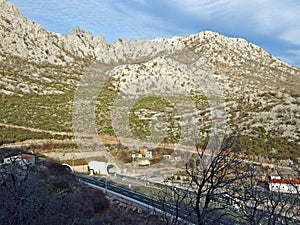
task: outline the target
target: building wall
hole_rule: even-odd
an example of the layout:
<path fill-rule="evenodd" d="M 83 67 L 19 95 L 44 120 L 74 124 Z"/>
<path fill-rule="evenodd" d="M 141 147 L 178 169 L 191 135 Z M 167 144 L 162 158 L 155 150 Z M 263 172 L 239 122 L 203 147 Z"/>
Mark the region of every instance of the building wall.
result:
<path fill-rule="evenodd" d="M 89 170 L 96 174 L 109 175 L 109 168 L 116 167 L 111 170 L 117 172 L 115 173 L 120 173 L 120 170 L 118 166 L 112 163 L 101 162 L 97 161 L 90 161 L 88 164 L 88 166 Z"/>
<path fill-rule="evenodd" d="M 300 185 L 296 184 L 295 185 L 291 184 L 274 183 L 269 183 L 269 190 L 272 191 L 286 193 L 295 193 L 295 194 L 299 192 L 300 192 Z"/>
<path fill-rule="evenodd" d="M 12 156 L 4 158 L 3 160 L 3 164 L 7 164 L 18 163 L 22 166 L 34 166 L 35 164 L 35 157 L 34 155 L 24 154 L 20 154 L 18 155 Z"/>

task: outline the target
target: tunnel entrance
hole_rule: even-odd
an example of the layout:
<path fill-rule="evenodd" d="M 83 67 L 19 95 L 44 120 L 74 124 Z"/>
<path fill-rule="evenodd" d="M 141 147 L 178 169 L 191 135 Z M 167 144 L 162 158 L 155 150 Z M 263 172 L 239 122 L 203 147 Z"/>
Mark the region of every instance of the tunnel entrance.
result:
<path fill-rule="evenodd" d="M 110 165 L 107 165 L 107 173 L 111 175 L 111 174 L 115 174 L 118 173 L 118 170 L 116 166 L 112 164 L 108 164 Z"/>
<path fill-rule="evenodd" d="M 103 162 L 97 161 L 90 161 L 88 164 L 89 169 L 91 172 L 92 170 L 94 174 L 108 175 L 112 175 L 121 173 L 120 169 L 119 168 L 116 164 L 112 163 Z"/>

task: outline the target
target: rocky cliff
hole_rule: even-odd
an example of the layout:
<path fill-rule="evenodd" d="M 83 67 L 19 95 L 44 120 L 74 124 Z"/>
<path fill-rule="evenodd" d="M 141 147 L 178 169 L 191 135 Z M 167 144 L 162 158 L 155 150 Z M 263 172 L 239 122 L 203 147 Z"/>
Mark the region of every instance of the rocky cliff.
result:
<path fill-rule="evenodd" d="M 0 47 L 2 54 L 8 54 L 26 59 L 31 62 L 40 63 L 44 62 L 57 65 L 66 65 L 66 63 L 74 62 L 75 57 L 83 58 L 86 57 L 95 57 L 94 49 L 99 46 L 103 47 L 106 45 L 103 37 L 92 37 L 90 33 L 79 29 L 80 28 L 72 30 L 64 37 L 59 34 L 48 31 L 44 29 L 39 25 L 29 20 L 22 15 L 21 12 L 10 3 L 6 1 L 0 2 L 1 12 L 0 34 L 1 40 Z"/>

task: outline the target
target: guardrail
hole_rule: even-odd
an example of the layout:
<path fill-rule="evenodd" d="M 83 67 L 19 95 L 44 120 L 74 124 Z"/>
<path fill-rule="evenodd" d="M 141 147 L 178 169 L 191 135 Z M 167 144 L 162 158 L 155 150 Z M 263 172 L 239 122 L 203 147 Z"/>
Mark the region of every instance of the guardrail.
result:
<path fill-rule="evenodd" d="M 83 182 L 95 187 L 100 187 L 104 191 L 116 196 L 135 203 L 150 209 L 152 209 L 160 213 L 163 213 L 168 216 L 175 218 L 177 212 L 178 219 L 187 222 L 191 224 L 197 224 L 198 219 L 196 214 L 192 208 L 187 209 L 180 207 L 176 208 L 176 206 L 166 202 L 162 202 L 147 195 L 140 192 L 134 191 L 124 186 L 103 178 L 97 177 L 91 177 L 84 175 L 77 174 L 77 177 Z M 219 222 L 223 225 L 227 225 L 240 224 L 230 219 L 226 220 L 222 218 Z"/>

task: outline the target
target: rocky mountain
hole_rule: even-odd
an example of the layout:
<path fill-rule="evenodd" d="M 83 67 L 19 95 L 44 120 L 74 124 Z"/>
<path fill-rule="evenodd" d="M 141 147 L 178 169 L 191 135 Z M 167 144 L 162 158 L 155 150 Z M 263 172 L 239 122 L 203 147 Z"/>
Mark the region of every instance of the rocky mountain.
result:
<path fill-rule="evenodd" d="M 227 133 L 238 131 L 243 153 L 249 153 L 271 158 L 300 158 L 300 69 L 291 66 L 270 55 L 261 48 L 243 39 L 226 37 L 215 32 L 207 31 L 185 37 L 174 37 L 170 39 L 158 38 L 152 41 L 138 40 L 127 41 L 120 39 L 111 44 L 107 44 L 102 36 L 95 37 L 79 28 L 70 31 L 65 37 L 44 29 L 39 25 L 25 18 L 19 10 L 6 0 L 0 0 L 0 92 L 2 96 L 0 111 L 2 124 L 13 124 L 47 130 L 64 131 L 72 131 L 72 112 L 75 94 L 85 70 L 96 60 L 112 69 L 104 71 L 109 77 L 98 97 L 101 107 L 96 107 L 97 117 L 97 129 L 100 134 L 117 135 L 111 124 L 114 98 L 121 93 L 128 94 L 132 91 L 148 91 L 147 80 L 150 76 L 157 80 L 164 78 L 157 92 L 178 84 L 200 111 L 210 108 L 207 96 L 198 89 L 199 85 L 186 69 L 192 67 L 200 70 L 206 80 L 211 78 L 216 80 L 225 97 Z M 138 103 L 132 111 L 131 118 L 131 128 L 134 134 L 141 138 L 146 137 L 149 132 L 149 121 L 163 114 L 168 115 L 172 114 L 172 105 L 154 98 L 152 108 L 145 105 L 147 101 Z M 211 119 L 209 112 L 205 112 L 198 121 L 203 138 L 211 128 Z M 167 120 L 170 124 L 168 132 L 173 134 L 172 138 L 164 140 L 172 142 L 180 135 L 180 122 Z M 17 132 L 5 129 L 6 134 L 2 137 L 4 141 L 9 132 Z M 184 56 L 184 52 L 189 52 L 189 56 Z M 174 64 L 173 55 L 178 63 Z M 129 88 L 135 85 L 136 89 Z M 174 94 L 179 94 L 173 90 Z"/>
<path fill-rule="evenodd" d="M 10 54 L 18 57 L 25 58 L 29 61 L 37 63 L 42 63 L 44 62 L 57 65 L 65 65 L 74 62 L 76 57 L 82 58 L 89 57 L 95 57 L 95 48 L 101 46 L 101 48 L 106 45 L 105 42 L 104 37 L 92 37 L 90 33 L 80 30 L 81 29 L 71 30 L 64 38 L 59 34 L 47 31 L 37 24 L 29 20 L 22 15 L 20 11 L 7 1 L 1 1 L 1 53 Z"/>

